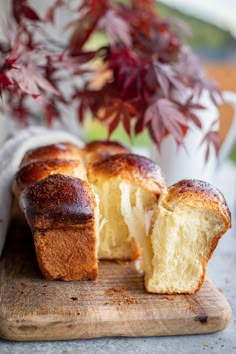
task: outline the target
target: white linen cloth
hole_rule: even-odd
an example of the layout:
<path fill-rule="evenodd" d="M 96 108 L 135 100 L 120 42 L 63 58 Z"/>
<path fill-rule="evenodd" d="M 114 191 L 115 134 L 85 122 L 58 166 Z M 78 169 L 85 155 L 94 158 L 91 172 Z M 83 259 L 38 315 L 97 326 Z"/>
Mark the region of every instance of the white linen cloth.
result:
<path fill-rule="evenodd" d="M 8 140 L 1 146 L 0 153 L 0 257 L 5 243 L 8 226 L 10 221 L 10 217 L 12 198 L 11 188 L 12 182 L 22 160 L 26 152 L 31 149 L 42 146 L 67 141 L 81 147 L 83 146 L 83 142 L 78 138 L 67 132 L 56 130 L 51 130 L 39 127 L 31 127 L 21 130 L 19 130 Z"/>

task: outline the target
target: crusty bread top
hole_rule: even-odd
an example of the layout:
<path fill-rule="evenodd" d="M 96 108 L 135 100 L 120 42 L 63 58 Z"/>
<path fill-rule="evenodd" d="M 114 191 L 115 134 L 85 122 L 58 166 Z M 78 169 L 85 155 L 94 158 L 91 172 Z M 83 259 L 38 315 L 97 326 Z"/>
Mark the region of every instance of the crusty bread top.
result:
<path fill-rule="evenodd" d="M 162 190 L 166 188 L 166 184 L 162 176 L 160 167 L 155 163 L 151 160 L 145 157 L 133 154 L 117 154 L 106 157 L 105 159 L 96 161 L 88 166 L 88 172 L 89 180 L 95 183 L 96 178 L 107 180 L 114 178 L 122 181 L 126 181 L 132 184 L 135 184 L 140 186 L 146 190 L 159 194 Z"/>
<path fill-rule="evenodd" d="M 22 167 L 18 172 L 15 179 L 15 184 L 13 184 L 13 189 L 16 195 L 24 190 L 27 186 L 40 180 L 52 174 L 63 174 L 75 177 L 82 177 L 84 170 L 84 168 L 80 160 L 76 160 L 54 159 L 43 159 L 41 160 L 37 160 L 27 164 Z M 81 176 L 79 176 L 80 168 L 81 170 Z"/>
<path fill-rule="evenodd" d="M 37 228 L 41 229 L 50 228 L 65 228 L 69 226 L 78 225 L 89 223 L 95 219 L 94 214 L 94 210 L 96 203 L 92 190 L 88 183 L 79 179 L 59 174 L 51 175 L 40 181 L 30 185 L 21 193 L 20 200 L 20 204 L 23 211 L 31 228 Z"/>
<path fill-rule="evenodd" d="M 26 153 L 23 160 L 22 161 L 21 166 L 22 166 L 31 161 L 44 159 L 55 158 L 70 159 L 70 160 L 79 158 L 80 150 L 80 148 L 70 143 L 63 142 L 61 143 L 55 144 L 39 147 L 31 150 Z"/>
<path fill-rule="evenodd" d="M 111 155 L 129 153 L 130 151 L 128 148 L 121 144 L 115 141 L 107 141 L 97 140 L 86 144 L 82 151 L 83 155 L 86 165 L 90 163 L 92 163 L 97 160 L 102 160 Z"/>
<path fill-rule="evenodd" d="M 110 154 L 127 153 L 131 151 L 126 147 L 120 143 L 115 141 L 97 140 L 98 141 L 93 141 L 85 145 L 84 150 L 87 152 L 92 152 L 101 153 L 106 152 Z"/>
<path fill-rule="evenodd" d="M 168 193 L 163 200 L 165 204 L 167 204 L 169 208 L 174 209 L 177 205 L 181 204 L 190 205 L 194 208 L 203 208 L 219 212 L 224 219 L 227 230 L 231 225 L 231 215 L 224 197 L 222 193 L 214 186 L 207 182 L 191 179 L 193 180 L 182 180 L 168 188 Z"/>

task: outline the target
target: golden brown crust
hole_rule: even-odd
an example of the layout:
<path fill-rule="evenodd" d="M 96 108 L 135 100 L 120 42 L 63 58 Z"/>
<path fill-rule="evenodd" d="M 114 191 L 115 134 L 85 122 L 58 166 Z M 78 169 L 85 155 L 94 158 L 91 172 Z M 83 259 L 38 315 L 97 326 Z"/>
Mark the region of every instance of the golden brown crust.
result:
<path fill-rule="evenodd" d="M 32 230 L 38 263 L 43 274 L 46 279 L 77 280 L 95 280 L 97 276 L 97 236 L 95 215 L 96 203 L 93 192 L 88 183 L 80 179 L 87 179 L 86 172 L 80 148 L 68 143 L 61 143 L 42 147 L 29 151 L 24 158 L 13 185 L 13 191 L 19 199 L 21 207 Z"/>
<path fill-rule="evenodd" d="M 96 153 L 106 152 L 109 154 L 127 153 L 131 151 L 126 147 L 120 143 L 115 141 L 97 140 L 98 141 L 93 141 L 85 145 L 84 150 L 87 152 L 98 152 Z"/>
<path fill-rule="evenodd" d="M 116 154 L 120 154 L 129 153 L 130 151 L 128 148 L 121 144 L 115 141 L 108 141 L 98 140 L 86 144 L 84 148 L 83 149 L 83 156 L 85 160 L 86 164 L 93 162 L 100 159 L 100 160 L 104 159 L 108 156 Z"/>
<path fill-rule="evenodd" d="M 44 159 L 68 159 L 72 160 L 75 159 L 79 159 L 81 153 L 81 149 L 74 145 L 69 143 L 63 142 L 61 143 L 48 145 L 36 148 L 31 150 L 26 153 L 23 160 L 22 161 L 21 166 L 22 166 L 32 161 Z"/>
<path fill-rule="evenodd" d="M 88 177 L 93 183 L 97 176 L 104 178 L 106 180 L 114 178 L 122 181 L 126 181 L 140 186 L 146 190 L 159 194 L 162 190 L 166 188 L 166 184 L 162 176 L 160 167 L 151 160 L 145 157 L 133 154 L 118 154 L 107 157 L 103 160 L 96 161 L 88 166 Z"/>
<path fill-rule="evenodd" d="M 97 276 L 98 267 L 97 267 L 96 246 L 95 229 L 93 221 L 85 226 L 81 224 L 79 228 L 70 228 L 51 230 L 36 230 L 33 234 L 37 258 L 39 266 L 45 278 L 49 280 L 55 279 L 59 279 L 68 281 L 73 280 L 95 280 Z"/>
<path fill-rule="evenodd" d="M 28 185 L 29 185 L 41 180 L 49 175 L 56 174 L 62 174 L 74 177 L 84 177 L 85 173 L 84 167 L 79 160 L 52 159 L 43 159 L 41 160 L 37 160 L 27 164 L 21 167 L 16 176 L 15 180 L 13 184 L 13 191 L 17 197 Z"/>
<path fill-rule="evenodd" d="M 168 194 L 165 199 L 165 201 L 171 209 L 180 204 L 185 204 L 194 208 L 203 208 L 216 211 L 221 215 L 225 222 L 225 233 L 231 226 L 231 215 L 224 197 L 222 193 L 215 187 L 209 183 L 199 180 L 193 180 L 182 180 L 172 186 L 168 188 Z"/>
<path fill-rule="evenodd" d="M 83 224 L 83 225 L 94 220 L 95 199 L 91 188 L 88 183 L 80 179 L 58 174 L 51 175 L 40 181 L 30 185 L 21 193 L 20 202 L 21 207 L 24 212 L 31 229 L 45 229 L 52 228 L 52 229 L 76 226 Z"/>

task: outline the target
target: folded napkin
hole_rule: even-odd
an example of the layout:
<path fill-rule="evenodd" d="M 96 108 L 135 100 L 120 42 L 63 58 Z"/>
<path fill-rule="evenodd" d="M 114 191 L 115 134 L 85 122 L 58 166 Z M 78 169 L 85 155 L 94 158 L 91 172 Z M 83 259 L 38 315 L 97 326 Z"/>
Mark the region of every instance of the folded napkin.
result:
<path fill-rule="evenodd" d="M 31 149 L 41 146 L 57 143 L 65 141 L 70 142 L 80 147 L 83 147 L 83 142 L 79 139 L 71 134 L 60 130 L 49 130 L 45 128 L 35 127 L 29 127 L 29 128 L 19 131 L 8 140 L 6 142 L 0 149 L 0 222 L 0 256 L 4 245 L 10 219 L 10 215 L 12 198 L 11 188 L 12 182 L 22 160 L 26 152 Z"/>

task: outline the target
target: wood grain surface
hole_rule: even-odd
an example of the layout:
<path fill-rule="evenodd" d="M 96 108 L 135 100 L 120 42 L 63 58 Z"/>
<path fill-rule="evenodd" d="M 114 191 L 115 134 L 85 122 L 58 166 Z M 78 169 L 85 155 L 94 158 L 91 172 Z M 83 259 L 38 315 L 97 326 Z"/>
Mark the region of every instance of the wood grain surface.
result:
<path fill-rule="evenodd" d="M 134 263 L 99 262 L 99 276 L 97 281 L 72 282 L 52 281 L 47 281 L 43 279 L 37 266 L 33 244 L 29 231 L 15 224 L 10 230 L 7 244 L 0 262 L 0 337 L 11 340 L 22 341 L 91 338 L 110 336 L 151 336 L 205 333 L 223 330 L 229 323 L 231 316 L 231 310 L 229 305 L 222 294 L 208 278 L 205 282 L 203 288 L 195 295 L 159 295 L 146 293 L 143 286 L 143 276 L 137 268 Z"/>

